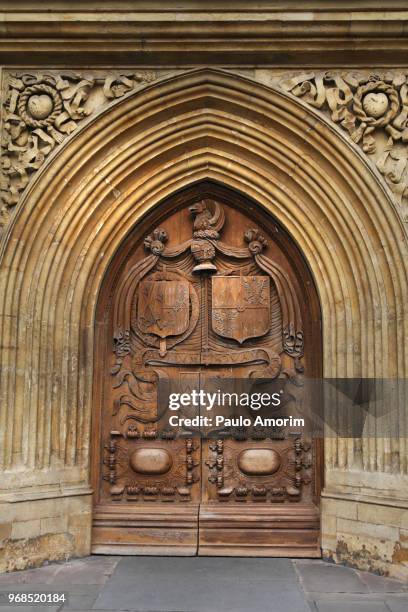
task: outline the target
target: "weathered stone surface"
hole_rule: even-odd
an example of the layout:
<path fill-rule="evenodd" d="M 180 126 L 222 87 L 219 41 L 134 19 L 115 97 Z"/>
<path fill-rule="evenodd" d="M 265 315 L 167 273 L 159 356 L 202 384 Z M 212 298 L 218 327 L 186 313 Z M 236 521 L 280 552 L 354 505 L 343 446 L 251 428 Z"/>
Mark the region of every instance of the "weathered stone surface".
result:
<path fill-rule="evenodd" d="M 79 127 L 82 121 L 102 108 L 108 103 L 119 98 L 138 87 L 142 83 L 149 83 L 157 77 L 153 71 L 145 71 L 117 73 L 63 73 L 55 71 L 34 72 L 9 72 L 3 78 L 3 115 L 1 141 L 2 156 L 1 161 L 0 200 L 0 233 L 8 221 L 13 208 L 18 202 L 30 179 L 41 167 L 48 155 Z"/>
<path fill-rule="evenodd" d="M 40 519 L 34 519 L 34 520 L 15 522 L 13 523 L 12 532 L 12 539 L 18 540 L 25 538 L 33 538 L 40 535 Z"/>
<path fill-rule="evenodd" d="M 366 155 L 370 157 L 392 191 L 404 221 L 408 221 L 408 149 L 406 142 L 408 93 L 407 82 L 407 73 L 400 70 L 373 71 L 355 71 L 305 72 L 283 77 L 279 83 L 284 90 L 290 92 L 315 108 L 324 110 L 331 119 L 349 134 L 352 142 L 359 144 Z"/>
<path fill-rule="evenodd" d="M 408 529 L 408 509 L 389 506 L 382 506 L 371 504 L 358 504 L 358 521 L 381 525 L 387 524 L 393 526 Z"/>
<path fill-rule="evenodd" d="M 7 540 L 11 535 L 12 525 L 11 521 L 7 523 L 1 523 L 0 526 L 0 541 Z"/>
<path fill-rule="evenodd" d="M 3 549 L 0 549 L 0 572 L 25 569 L 31 567 L 37 567 L 47 560 L 62 560 L 67 559 L 75 553 L 73 537 L 66 534 L 53 534 L 39 536 L 32 538 L 16 540 L 5 540 Z"/>
<path fill-rule="evenodd" d="M 338 517 L 357 520 L 358 503 L 353 501 L 347 501 L 338 499 L 334 499 L 322 498 L 322 511 L 328 517 Z"/>
<path fill-rule="evenodd" d="M 403 580 L 407 580 L 408 574 L 407 567 L 393 559 L 396 547 L 396 541 L 380 539 L 373 537 L 337 532 L 336 539 L 336 548 L 331 550 L 323 549 L 323 557 L 352 567 Z"/>
<path fill-rule="evenodd" d="M 68 516 L 56 516 L 58 517 L 47 518 L 41 519 L 40 526 L 41 535 L 45 534 L 60 533 L 67 531 Z"/>
<path fill-rule="evenodd" d="M 50 32 L 48 19 L 57 19 L 63 40 L 54 38 L 28 55 L 47 67 L 29 70 L 4 68 L 3 108 L 3 221 L 8 222 L 11 208 L 16 211 L 2 238 L 0 266 L 1 389 L 0 416 L 0 464 L 2 471 L 0 498 L 1 570 L 39 565 L 45 560 L 90 553 L 91 505 L 89 494 L 89 451 L 95 302 L 108 264 L 133 225 L 157 206 L 163 197 L 203 179 L 221 182 L 250 196 L 286 226 L 301 249 L 313 273 L 322 303 L 325 376 L 407 376 L 407 232 L 401 223 L 407 203 L 407 72 L 397 65 L 404 60 L 406 11 L 387 5 L 387 14 L 367 9 L 364 21 L 345 10 L 322 16 L 321 10 L 302 12 L 289 23 L 271 7 L 247 20 L 251 6 L 228 21 L 228 12 L 188 13 L 176 21 L 180 33 L 205 33 L 213 39 L 214 46 L 197 39 L 194 54 L 186 50 L 186 40 L 154 38 L 157 17 L 151 13 L 119 22 L 112 9 L 104 26 L 105 35 L 145 33 L 143 58 L 166 58 L 168 69 L 158 71 L 154 62 L 143 71 L 102 68 L 88 73 L 89 57 L 106 66 L 106 57 L 85 34 L 102 27 L 97 13 L 67 18 L 44 11 L 40 19 L 32 5 L 25 21 L 13 13 L 13 6 L 2 7 L 0 57 L 22 64 L 34 42 L 23 40 L 31 26 L 39 36 Z M 396 576 L 407 577 L 408 466 L 405 440 L 325 440 L 325 497 L 322 505 L 324 554 L 337 562 Z M 245 69 L 197 69 L 190 72 L 170 62 L 169 47 L 192 64 L 219 51 L 220 33 L 231 63 L 243 49 L 232 47 L 252 30 L 253 38 L 246 48 Z M 387 43 L 376 56 L 366 45 L 367 31 L 385 37 L 383 21 L 387 22 Z M 295 63 L 307 56 L 312 64 L 336 61 L 336 71 L 318 68 L 306 74 Z M 287 37 L 299 28 L 320 41 L 320 49 L 311 49 L 297 36 Z M 131 40 L 128 50 L 136 65 L 141 60 L 139 39 Z M 341 70 L 335 45 L 341 39 L 343 65 L 354 63 L 357 71 Z M 123 53 L 112 43 L 108 61 L 118 62 Z M 159 32 L 170 34 L 174 13 Z M 402 426 L 406 421 L 406 404 L 399 407 Z M 262 70 L 247 58 L 263 57 Z M 356 65 L 357 57 L 367 57 L 363 71 Z M 76 56 L 75 71 L 70 71 L 67 58 Z M 376 68 L 381 62 L 393 69 Z"/>
<path fill-rule="evenodd" d="M 88 555 L 90 550 L 91 518 L 90 498 L 86 496 L 80 496 L 75 498 L 65 497 L 46 500 L 42 499 L 18 503 L 0 504 L 0 512 L 9 522 L 4 524 L 3 531 L 0 525 L 0 534 L 3 535 L 0 547 L 0 571 L 8 571 L 30 567 L 37 567 L 47 560 L 61 560 L 74 556 Z"/>
<path fill-rule="evenodd" d="M 55 2 L 48 0 L 40 5 L 44 10 L 39 14 L 37 5 L 26 1 L 23 15 L 10 0 L 3 0 L 2 7 L 0 60 L 6 64 L 19 65 L 25 64 L 28 52 L 33 64 L 49 66 L 51 57 L 53 65 L 124 65 L 142 65 L 151 64 L 192 66 L 196 65 L 251 66 L 270 64 L 292 66 L 322 66 L 322 57 L 327 65 L 339 66 L 339 57 L 345 65 L 366 66 L 375 61 L 382 65 L 403 65 L 406 51 L 405 22 L 407 18 L 406 4 L 397 0 L 391 0 L 384 5 L 366 0 L 309 2 L 295 5 L 288 11 L 288 2 L 264 0 L 251 3 L 240 0 L 230 3 L 220 0 L 203 5 L 165 0 L 159 3 L 139 3 L 137 7 L 127 2 L 98 4 L 85 2 L 73 5 L 66 1 Z M 43 44 L 30 45 L 34 31 Z M 52 37 L 49 32 L 57 29 L 59 37 Z"/>

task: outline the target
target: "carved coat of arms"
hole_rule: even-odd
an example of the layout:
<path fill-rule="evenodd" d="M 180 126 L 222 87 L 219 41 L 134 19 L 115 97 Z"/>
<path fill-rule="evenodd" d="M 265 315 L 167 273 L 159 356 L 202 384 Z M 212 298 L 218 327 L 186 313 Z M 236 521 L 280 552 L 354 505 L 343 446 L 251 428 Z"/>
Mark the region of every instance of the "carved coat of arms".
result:
<path fill-rule="evenodd" d="M 236 340 L 241 344 L 247 339 L 262 336 L 268 332 L 270 325 L 270 278 L 263 276 L 213 276 L 212 281 L 212 328 L 218 335 Z"/>
<path fill-rule="evenodd" d="M 165 280 L 145 280 L 140 283 L 137 318 L 138 326 L 143 333 L 153 334 L 162 338 L 183 334 L 187 329 L 189 325 L 189 285 L 187 281 Z"/>

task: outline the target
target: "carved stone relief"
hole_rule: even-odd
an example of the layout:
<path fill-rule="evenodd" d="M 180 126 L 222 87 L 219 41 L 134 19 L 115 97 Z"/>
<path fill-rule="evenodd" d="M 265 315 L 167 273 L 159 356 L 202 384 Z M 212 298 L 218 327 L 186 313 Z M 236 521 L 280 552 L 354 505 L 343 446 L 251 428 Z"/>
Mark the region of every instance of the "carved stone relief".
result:
<path fill-rule="evenodd" d="M 378 72 L 358 71 L 340 72 L 303 72 L 290 75 L 281 75 L 277 82 L 281 89 L 301 99 L 312 107 L 322 110 L 337 124 L 347 132 L 352 141 L 359 145 L 383 176 L 394 196 L 404 222 L 408 220 L 408 74 L 404 72 L 390 71 Z"/>
<path fill-rule="evenodd" d="M 152 71 L 122 72 L 107 74 L 96 71 L 91 73 L 66 71 L 60 72 L 51 70 L 40 72 L 5 72 L 2 87 L 3 95 L 2 112 L 0 189 L 0 234 L 30 180 L 41 167 L 48 156 L 88 117 L 94 114 L 109 103 L 158 78 L 158 73 Z M 357 143 L 383 176 L 394 196 L 404 220 L 408 221 L 408 126 L 408 86 L 406 73 L 394 71 L 377 72 L 357 71 L 282 73 L 270 71 L 267 83 L 301 99 L 312 107 L 322 110 Z M 215 254 L 214 247 L 204 236 L 209 231 L 214 233 L 213 240 L 217 240 L 217 219 L 205 219 L 197 209 L 194 239 L 191 247 L 198 266 L 210 266 Z M 206 228 L 199 225 L 207 222 Z"/>
<path fill-rule="evenodd" d="M 148 83 L 156 79 L 156 73 L 149 71 L 143 71 L 128 73 L 108 74 L 46 71 L 34 72 L 5 73 L 2 89 L 4 93 L 2 110 L 0 197 L 0 232 L 7 223 L 13 208 L 18 202 L 31 177 L 37 172 L 51 152 L 66 139 L 68 135 L 75 131 L 82 121 L 99 110 L 105 105 L 123 96 L 144 83 Z"/>

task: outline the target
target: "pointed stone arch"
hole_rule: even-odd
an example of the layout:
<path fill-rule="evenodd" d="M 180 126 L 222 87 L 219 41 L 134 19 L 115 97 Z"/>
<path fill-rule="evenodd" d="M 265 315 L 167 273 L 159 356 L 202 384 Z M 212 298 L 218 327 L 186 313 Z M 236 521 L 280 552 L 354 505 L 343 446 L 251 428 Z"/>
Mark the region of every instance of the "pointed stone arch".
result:
<path fill-rule="evenodd" d="M 254 199 L 283 225 L 299 246 L 313 273 L 322 306 L 325 377 L 407 376 L 407 248 L 405 232 L 385 185 L 339 130 L 293 97 L 245 78 L 218 70 L 199 69 L 162 80 L 122 99 L 93 118 L 68 140 L 46 163 L 25 194 L 1 243 L 0 310 L 2 352 L 1 379 L 2 409 L 0 429 L 4 438 L 0 441 L 4 499 L 29 499 L 31 485 L 66 496 L 82 493 L 88 499 L 89 442 L 92 407 L 92 379 L 95 307 L 103 276 L 121 242 L 145 214 L 173 192 L 204 179 L 219 182 Z M 402 497 L 408 469 L 404 440 L 361 445 L 357 440 L 326 441 L 326 496 L 351 495 L 362 488 L 373 486 Z"/>

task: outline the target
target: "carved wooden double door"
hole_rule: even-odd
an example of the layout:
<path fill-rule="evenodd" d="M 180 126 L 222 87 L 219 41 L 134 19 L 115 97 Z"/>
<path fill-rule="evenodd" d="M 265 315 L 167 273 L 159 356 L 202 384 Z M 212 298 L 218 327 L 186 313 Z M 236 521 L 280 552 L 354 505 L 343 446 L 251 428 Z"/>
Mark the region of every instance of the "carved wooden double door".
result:
<path fill-rule="evenodd" d="M 250 423 L 236 420 L 215 424 L 215 414 L 233 416 L 215 403 L 211 411 L 203 404 L 179 406 L 174 412 L 168 409 L 168 391 L 181 393 L 223 391 L 223 381 L 277 380 L 279 388 L 299 387 L 304 376 L 319 376 L 320 360 L 320 336 L 318 306 L 311 279 L 303 260 L 286 234 L 258 210 L 236 196 L 233 200 L 224 193 L 208 194 L 204 189 L 182 195 L 159 218 L 147 220 L 137 235 L 130 236 L 117 260 L 113 263 L 101 295 L 96 328 L 95 404 L 98 409 L 95 420 L 93 465 L 95 500 L 93 531 L 93 552 L 136 554 L 307 556 L 320 556 L 318 502 L 321 464 L 319 443 L 297 427 L 266 427 L 254 424 L 256 414 L 248 408 Z M 290 392 L 289 412 L 299 408 Z M 198 416 L 210 418 L 208 422 L 186 421 Z"/>

